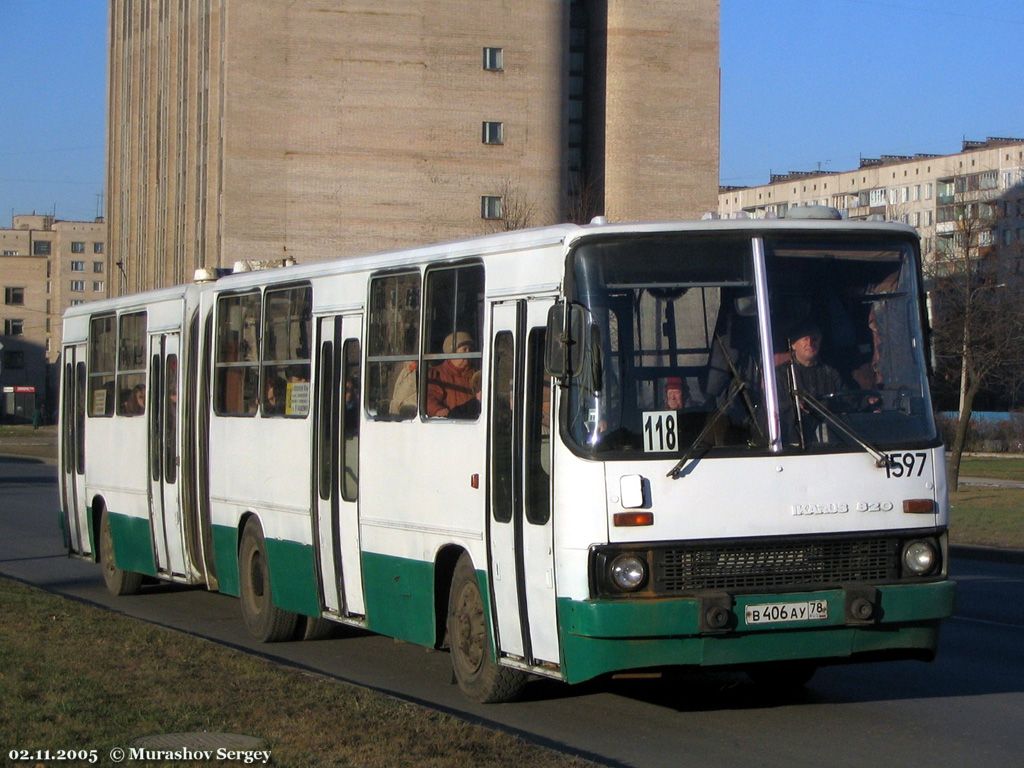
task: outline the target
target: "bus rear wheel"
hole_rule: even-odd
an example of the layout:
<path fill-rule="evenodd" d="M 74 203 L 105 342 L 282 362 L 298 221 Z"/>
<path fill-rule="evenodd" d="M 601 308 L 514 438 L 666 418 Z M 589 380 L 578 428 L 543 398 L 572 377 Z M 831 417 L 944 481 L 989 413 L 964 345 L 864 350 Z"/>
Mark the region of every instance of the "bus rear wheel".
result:
<path fill-rule="evenodd" d="M 99 549 L 99 556 L 104 581 L 107 588 L 110 593 L 117 596 L 131 595 L 139 592 L 142 583 L 143 575 L 137 572 L 127 571 L 117 567 L 114 552 L 112 533 L 110 529 L 109 515 L 105 509 L 101 514 Z"/>
<path fill-rule="evenodd" d="M 447 629 L 453 672 L 460 689 L 472 700 L 482 703 L 510 702 L 518 696 L 528 679 L 525 673 L 511 668 L 499 666 L 491 651 L 491 646 L 482 597 L 476 575 L 469 557 L 463 553 L 455 567 L 451 588 L 447 621 Z"/>
<path fill-rule="evenodd" d="M 298 618 L 296 614 L 281 609 L 274 605 L 272 599 L 269 566 L 266 555 L 264 535 L 258 522 L 252 520 L 245 526 L 239 551 L 239 566 L 241 611 L 247 629 L 253 637 L 263 642 L 276 642 L 291 639 L 295 632 Z"/>

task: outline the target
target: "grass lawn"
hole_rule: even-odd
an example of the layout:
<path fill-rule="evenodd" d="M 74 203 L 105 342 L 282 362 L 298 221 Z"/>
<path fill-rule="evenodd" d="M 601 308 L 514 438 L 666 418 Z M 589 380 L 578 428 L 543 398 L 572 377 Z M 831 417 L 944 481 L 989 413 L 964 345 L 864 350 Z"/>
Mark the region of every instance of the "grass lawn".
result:
<path fill-rule="evenodd" d="M 108 755 L 113 747 L 128 748 L 136 738 L 155 735 L 199 731 L 242 734 L 262 739 L 276 766 L 428 766 L 464 768 L 529 765 L 533 768 L 582 768 L 592 763 L 530 744 L 519 738 L 331 679 L 286 668 L 207 641 L 64 598 L 5 579 L 0 581 L 0 741 L 5 749 L 96 749 L 100 765 L 111 765 Z"/>
<path fill-rule="evenodd" d="M 1024 489 L 985 488 L 961 486 L 961 490 L 950 494 L 951 509 L 950 518 L 950 540 L 952 544 L 966 545 L 978 545 L 1024 549 Z"/>
<path fill-rule="evenodd" d="M 965 456 L 961 461 L 960 476 L 992 478 L 997 479 L 1024 481 L 1024 458 L 998 458 Z"/>

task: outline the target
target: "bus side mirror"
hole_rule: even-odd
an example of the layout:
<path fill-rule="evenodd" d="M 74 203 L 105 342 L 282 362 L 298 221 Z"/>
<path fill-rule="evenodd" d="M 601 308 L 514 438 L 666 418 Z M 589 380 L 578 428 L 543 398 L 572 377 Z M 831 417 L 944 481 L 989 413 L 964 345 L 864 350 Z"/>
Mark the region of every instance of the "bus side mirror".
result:
<path fill-rule="evenodd" d="M 549 309 L 547 325 L 545 352 L 545 370 L 548 375 L 562 380 L 579 374 L 582 366 L 583 352 L 583 341 L 586 337 L 586 323 L 583 308 L 578 305 L 568 305 L 568 313 L 566 302 L 558 301 Z M 566 330 L 566 318 L 568 314 L 569 328 Z"/>

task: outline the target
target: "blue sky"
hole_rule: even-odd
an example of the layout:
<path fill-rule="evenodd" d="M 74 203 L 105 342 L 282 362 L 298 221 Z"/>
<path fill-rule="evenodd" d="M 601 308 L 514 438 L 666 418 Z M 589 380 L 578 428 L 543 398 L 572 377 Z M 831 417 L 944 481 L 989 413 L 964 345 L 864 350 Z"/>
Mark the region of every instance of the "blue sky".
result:
<path fill-rule="evenodd" d="M 860 157 L 923 152 L 945 154 L 958 151 L 963 138 L 982 139 L 988 136 L 1024 136 L 1024 83 L 1019 50 L 1024 31 L 1024 3 L 1020 0 L 726 0 L 721 0 L 721 182 L 730 186 L 766 183 L 770 172 L 813 169 L 844 170 L 856 167 Z M 9 226 L 11 213 L 55 211 L 61 219 L 90 219 L 96 215 L 104 184 L 107 0 L 0 0 L 0 28 L 6 32 L 0 51 L 0 225 Z"/>

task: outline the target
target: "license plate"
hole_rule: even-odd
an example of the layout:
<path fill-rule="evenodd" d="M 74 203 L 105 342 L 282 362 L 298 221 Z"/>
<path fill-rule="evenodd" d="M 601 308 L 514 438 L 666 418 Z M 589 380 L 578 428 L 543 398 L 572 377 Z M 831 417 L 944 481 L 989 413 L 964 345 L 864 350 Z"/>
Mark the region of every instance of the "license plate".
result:
<path fill-rule="evenodd" d="M 828 603 L 824 600 L 787 603 L 773 603 L 745 606 L 744 617 L 746 625 L 754 625 L 774 623 L 797 622 L 826 620 L 828 616 Z"/>

